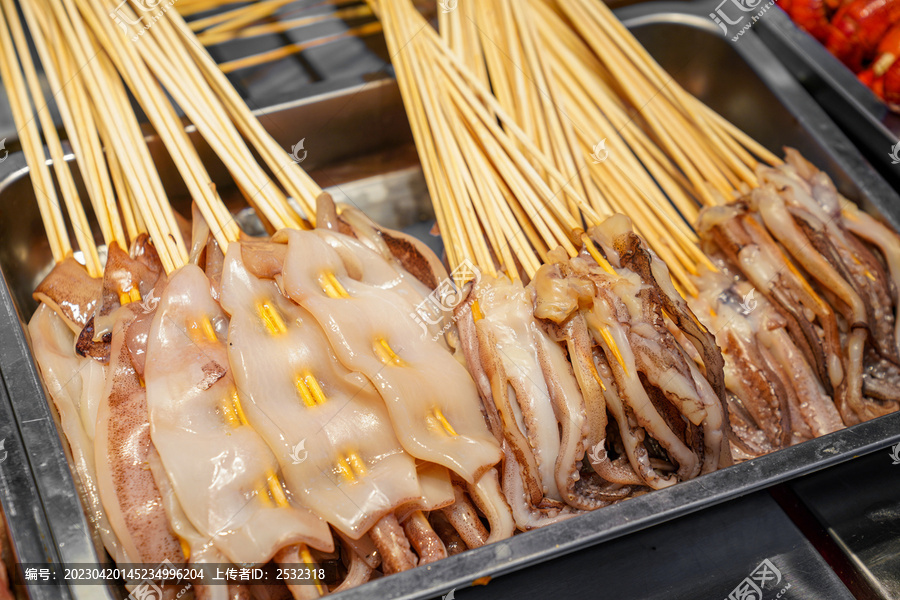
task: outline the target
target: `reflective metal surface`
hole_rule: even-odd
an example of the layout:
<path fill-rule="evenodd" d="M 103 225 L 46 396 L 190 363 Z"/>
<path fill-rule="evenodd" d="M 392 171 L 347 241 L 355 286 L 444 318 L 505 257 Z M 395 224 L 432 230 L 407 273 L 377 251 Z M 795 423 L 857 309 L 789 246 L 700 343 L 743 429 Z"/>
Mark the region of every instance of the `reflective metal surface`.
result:
<path fill-rule="evenodd" d="M 37 492 L 24 447 L 5 386 L 0 382 L 0 504 L 9 538 L 14 558 L 17 563 L 46 563 L 59 564 L 59 557 L 42 504 L 36 500 Z M 43 587 L 32 590 L 30 597 L 34 600 L 68 599 L 68 591 L 63 587 Z M 23 575 L 23 573 L 10 573 L 10 578 Z"/>
<path fill-rule="evenodd" d="M 891 600 L 900 598 L 900 445 L 895 451 L 884 450 L 822 472 L 790 483 L 789 487 L 818 523 L 827 533 L 842 556 L 836 561 L 838 566 L 849 570 L 858 597 L 866 599 Z"/>
<path fill-rule="evenodd" d="M 602 544 L 583 549 L 572 555 L 547 561 L 480 586 L 460 590 L 453 595 L 459 600 L 517 600 L 535 598 L 564 598 L 568 600 L 724 600 L 768 559 L 774 568 L 760 585 L 761 576 L 750 579 L 761 588 L 763 600 L 772 600 L 784 589 L 784 600 L 807 598 L 834 600 L 851 600 L 853 596 L 808 541 L 767 493 L 761 492 Z"/>
<path fill-rule="evenodd" d="M 645 4 L 624 9 L 620 15 L 679 82 L 773 150 L 791 144 L 831 174 L 843 192 L 900 226 L 900 199 L 871 168 L 775 58 L 752 34 L 736 47 L 729 45 L 699 7 L 680 4 Z M 446 559 L 438 563 L 375 581 L 334 598 L 430 598 L 470 585 L 477 577 L 498 576 L 647 528 L 883 447 L 900 440 L 900 415 L 895 414 L 552 526 Z M 8 387 L 51 527 L 63 562 L 85 562 L 94 552 L 63 451 L 19 321 L 29 317 L 33 309 L 32 288 L 52 264 L 22 159 L 12 155 L 0 168 L 0 264 L 11 291 L 0 296 L 0 371 Z M 394 206 L 384 202 L 405 189 L 410 215 L 394 212 L 398 227 L 420 219 L 427 206 L 419 171 L 403 164 L 408 152 L 389 150 L 407 147 L 410 138 L 396 86 L 387 79 L 267 111 L 262 121 L 286 149 L 304 137 L 310 158 L 302 166 L 312 169 L 324 186 L 333 184 L 360 207 Z M 161 172 L 170 194 L 185 208 L 185 192 L 164 152 L 157 148 Z M 357 157 L 372 184 L 344 184 L 360 172 L 332 166 L 334 162 Z M 227 190 L 222 166 L 213 160 L 211 171 L 221 190 Z M 80 599 L 93 592 L 84 586 L 75 586 L 71 594 Z M 381 163 L 386 151 L 397 163 Z M 107 590 L 94 591 L 101 598 Z"/>

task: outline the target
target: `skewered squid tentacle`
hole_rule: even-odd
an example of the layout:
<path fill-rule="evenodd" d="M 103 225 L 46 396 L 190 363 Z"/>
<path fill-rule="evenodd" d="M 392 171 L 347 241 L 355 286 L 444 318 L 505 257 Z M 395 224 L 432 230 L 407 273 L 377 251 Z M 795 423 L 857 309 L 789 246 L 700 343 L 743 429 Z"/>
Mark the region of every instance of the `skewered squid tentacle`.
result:
<path fill-rule="evenodd" d="M 315 571 L 317 565 L 315 559 L 307 546 L 303 544 L 294 544 L 280 550 L 274 557 L 275 563 L 289 571 L 301 564 L 303 569 L 308 568 Z M 289 578 L 284 581 L 295 600 L 308 600 L 327 595 L 328 590 L 324 583 L 316 579 L 315 585 L 310 585 L 308 580 L 297 580 Z"/>
<path fill-rule="evenodd" d="M 372 567 L 352 548 L 345 546 L 343 554 L 347 557 L 348 564 L 346 577 L 338 586 L 333 589 L 333 593 L 338 593 L 356 587 L 365 583 L 370 580 L 374 571 Z"/>
<path fill-rule="evenodd" d="M 413 511 L 402 524 L 405 533 L 419 558 L 419 565 L 428 564 L 447 557 L 447 550 L 440 538 L 435 532 L 426 518 L 421 511 Z"/>
<path fill-rule="evenodd" d="M 466 495 L 464 490 L 459 485 L 454 485 L 454 500 L 453 504 L 442 509 L 443 514 L 460 535 L 469 548 L 475 548 L 483 546 L 488 538 L 488 532 L 482 523 L 473 505 Z"/>
<path fill-rule="evenodd" d="M 612 251 L 616 264 L 626 267 L 639 275 L 643 284 L 648 287 L 649 305 L 663 314 L 692 344 L 702 358 L 703 374 L 699 373 L 693 361 L 687 359 L 685 363 L 690 370 L 705 416 L 702 422 L 705 449 L 701 474 L 732 464 L 726 434 L 730 429 L 725 399 L 724 360 L 714 337 L 703 325 L 674 287 L 667 266 L 632 230 L 630 220 L 621 214 L 610 218 L 591 230 L 592 238 L 606 246 L 608 256 Z M 691 417 L 682 410 L 686 417 Z"/>
<path fill-rule="evenodd" d="M 380 519 L 369 532 L 370 536 L 381 554 L 384 573 L 390 574 L 408 570 L 417 566 L 418 560 L 410 548 L 410 544 L 401 526 L 393 514 L 388 514 Z"/>
<path fill-rule="evenodd" d="M 657 407 L 664 408 L 663 404 L 653 402 L 644 386 L 646 379 L 642 380 L 636 356 L 631 347 L 630 328 L 627 324 L 629 312 L 618 295 L 607 290 L 607 279 L 585 260 L 579 263 L 573 261 L 573 265 L 594 280 L 597 292 L 589 312 L 585 312 L 586 322 L 595 342 L 604 352 L 607 364 L 623 402 L 618 406 L 609 406 L 616 417 L 632 466 L 652 488 L 666 487 L 677 482 L 673 475 L 663 475 L 653 467 L 647 450 L 642 445 L 644 434 L 636 432 L 635 427 L 639 427 L 653 436 L 678 465 L 678 476 L 689 479 L 699 473 L 701 467 L 699 457 L 671 427 L 678 425 L 674 415 L 667 421 Z"/>
<path fill-rule="evenodd" d="M 762 227 L 749 215 L 747 203 L 739 201 L 731 204 L 704 209 L 699 217 L 698 232 L 709 248 L 718 247 L 730 262 L 744 274 L 753 286 L 779 307 L 785 314 L 788 329 L 797 346 L 804 352 L 808 362 L 816 368 L 819 377 L 830 394 L 843 380 L 842 355 L 833 310 L 822 301 Z M 819 321 L 819 329 L 815 327 L 809 315 Z"/>
<path fill-rule="evenodd" d="M 518 282 L 500 279 L 490 279 L 484 276 L 473 291 L 481 313 L 475 323 L 485 368 L 491 380 L 493 399 L 502 421 L 505 438 L 526 470 L 531 502 L 536 505 L 545 497 L 557 501 L 562 500 L 556 481 L 556 460 L 560 453 L 560 437 L 557 418 L 539 355 L 538 338 L 542 335 L 533 316 L 533 303 L 527 290 Z"/>
<path fill-rule="evenodd" d="M 465 551 L 468 547 L 459 534 L 446 518 L 442 511 L 435 511 L 429 514 L 429 519 L 435 531 L 439 536 L 447 549 L 449 557 Z"/>
<path fill-rule="evenodd" d="M 514 534 L 516 526 L 512 513 L 502 491 L 498 473 L 495 467 L 486 472 L 475 484 L 467 484 L 467 489 L 475 504 L 485 516 L 488 521 L 490 534 L 484 543 L 488 544 L 510 537 Z"/>

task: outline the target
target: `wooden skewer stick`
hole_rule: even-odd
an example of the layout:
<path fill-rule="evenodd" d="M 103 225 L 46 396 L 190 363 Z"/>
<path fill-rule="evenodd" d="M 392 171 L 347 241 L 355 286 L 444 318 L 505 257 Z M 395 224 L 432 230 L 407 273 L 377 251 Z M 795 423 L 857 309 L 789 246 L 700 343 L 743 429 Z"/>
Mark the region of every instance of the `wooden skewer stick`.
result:
<path fill-rule="evenodd" d="M 223 73 L 231 73 L 246 68 L 254 67 L 273 62 L 313 48 L 352 37 L 362 38 L 382 32 L 382 24 L 378 21 L 351 28 L 341 33 L 327 35 L 300 43 L 287 44 L 274 50 L 264 52 L 243 58 L 221 63 L 219 67 Z"/>
<path fill-rule="evenodd" d="M 304 211 L 306 220 L 314 225 L 316 200 L 323 191 L 301 167 L 288 157 L 286 152 L 263 127 L 259 120 L 255 118 L 243 100 L 209 54 L 199 45 L 185 22 L 176 14 L 167 16 L 171 24 L 178 32 L 202 73 L 225 107 L 234 123 L 260 154 L 288 195 L 296 200 Z"/>
<path fill-rule="evenodd" d="M 123 99 L 124 91 L 121 83 L 108 59 L 93 42 L 72 0 L 49 0 L 48 12 L 54 15 L 62 31 L 62 37 L 73 53 L 76 63 L 83 66 L 85 78 L 89 76 L 94 80 L 89 88 L 93 102 L 100 108 L 97 114 L 109 120 L 107 128 L 115 151 L 125 167 L 124 172 L 131 188 L 143 197 L 165 198 L 165 192 L 154 167 L 142 134 L 136 120 L 127 118 L 120 108 L 128 103 L 127 96 Z M 166 271 L 171 271 L 175 264 L 173 257 L 187 256 L 183 241 L 177 229 L 163 236 L 160 224 L 155 221 L 153 214 L 144 214 L 145 219 Z"/>
<path fill-rule="evenodd" d="M 37 111 L 37 117 L 45 137 L 60 188 L 79 248 L 84 256 L 86 269 L 92 277 L 98 277 L 103 273 L 90 225 L 80 201 L 73 177 L 63 151 L 52 117 L 49 112 L 34 65 L 29 52 L 19 52 L 18 55 L 31 96 Z M 3 25 L 4 50 L 8 41 L 5 27 L 9 27 L 14 45 L 20 49 L 28 49 L 26 38 L 14 4 L 11 0 L 2 0 L 2 14 L 7 16 Z M 11 63 L 15 61 L 16 52 L 7 55 Z"/>
<path fill-rule="evenodd" d="M 50 173 L 47 167 L 40 136 L 31 109 L 23 76 L 18 66 L 12 39 L 6 25 L 6 8 L 2 8 L 0 28 L 0 47 L 2 51 L 0 58 L 0 78 L 5 84 L 12 113 L 19 130 L 19 138 L 30 169 L 32 182 L 54 260 L 58 262 L 63 260 L 72 250 L 65 223 Z"/>
<path fill-rule="evenodd" d="M 217 33 L 208 31 L 197 34 L 197 38 L 205 47 L 237 39 L 244 39 L 277 33 L 281 33 L 315 24 L 336 20 L 358 19 L 372 16 L 371 8 L 365 5 L 361 5 L 335 11 L 331 13 L 281 21 Z M 192 21 L 190 26 L 193 31 L 197 31 Z"/>

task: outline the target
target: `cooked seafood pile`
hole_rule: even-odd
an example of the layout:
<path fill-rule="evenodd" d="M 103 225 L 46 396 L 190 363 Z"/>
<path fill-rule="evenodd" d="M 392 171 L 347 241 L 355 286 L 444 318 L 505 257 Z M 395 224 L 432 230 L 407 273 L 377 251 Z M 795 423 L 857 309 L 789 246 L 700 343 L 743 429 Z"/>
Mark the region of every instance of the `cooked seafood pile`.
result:
<path fill-rule="evenodd" d="M 791 151 L 786 165 L 674 84 L 611 146 L 622 158 L 605 163 L 587 130 L 619 122 L 657 90 L 664 75 L 606 10 L 590 0 L 484 1 L 514 16 L 516 33 L 503 41 L 526 57 L 529 73 L 565 90 L 552 104 L 530 90 L 529 109 L 512 114 L 512 94 L 493 96 L 490 88 L 515 90 L 517 74 L 492 56 L 475 73 L 452 45 L 478 56 L 472 26 L 449 23 L 453 45 L 440 37 L 407 0 L 371 0 L 391 50 L 453 273 L 418 240 L 378 226 L 352 207 L 338 206 L 268 136 L 176 13 L 161 13 L 136 48 L 104 18 L 102 0 L 40 0 L 58 11 L 23 10 L 50 82 L 72 77 L 57 99 L 78 160 L 70 167 L 46 111 L 17 12 L 2 0 L 0 75 L 21 93 L 11 99 L 56 265 L 34 292 L 40 305 L 28 324 L 32 349 L 72 453 L 92 524 L 112 557 L 119 563 L 334 565 L 335 580 L 285 581 L 292 597 L 306 599 L 351 587 L 694 477 L 898 409 L 897 235 L 839 196 L 828 178 Z M 223 163 L 269 233 L 263 239 L 239 231 L 163 90 L 171 95 Z M 137 99 L 173 157 L 195 205 L 190 223 L 170 206 L 127 94 Z M 197 597 L 220 598 L 273 592 L 195 581 Z M 104 242 L 96 242 L 69 168 L 79 169 Z M 554 36 L 565 41 L 562 51 L 536 55 L 537 44 Z M 72 50 L 52 52 L 46 40 L 62 34 Z M 75 259 L 62 205 L 71 223 L 83 264 Z M 36 118 L 54 161 L 48 167 Z M 584 147 L 594 150 L 593 168 L 586 165 Z M 73 68 L 95 54 L 83 73 Z M 685 136 L 665 133 L 672 122 Z M 682 219 L 697 216 L 696 232 Z"/>
<path fill-rule="evenodd" d="M 829 51 L 855 73 L 861 82 L 868 87 L 894 111 L 900 110 L 900 46 L 900 4 L 895 0 L 782 0 L 779 5 L 799 27 L 806 31 L 825 46 Z"/>

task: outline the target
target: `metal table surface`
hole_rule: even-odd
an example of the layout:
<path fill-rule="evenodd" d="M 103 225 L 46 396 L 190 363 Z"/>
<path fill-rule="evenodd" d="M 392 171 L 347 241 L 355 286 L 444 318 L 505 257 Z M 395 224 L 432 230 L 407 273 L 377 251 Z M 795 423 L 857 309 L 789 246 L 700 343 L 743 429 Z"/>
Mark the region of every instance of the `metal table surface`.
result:
<path fill-rule="evenodd" d="M 527 598 L 549 598 L 615 600 L 713 600 L 745 598 L 749 600 L 802 599 L 842 600 L 854 597 L 809 541 L 767 492 L 760 492 L 599 545 L 501 577 L 487 584 L 455 591 L 453 597 L 459 600 L 521 600 Z M 730 595 L 755 572 L 766 559 L 778 572 L 770 571 L 760 589 L 762 595 Z"/>
<path fill-rule="evenodd" d="M 865 600 L 900 599 L 900 444 L 893 447 L 788 483 L 778 500 L 837 573 L 846 581 L 856 597 Z"/>

